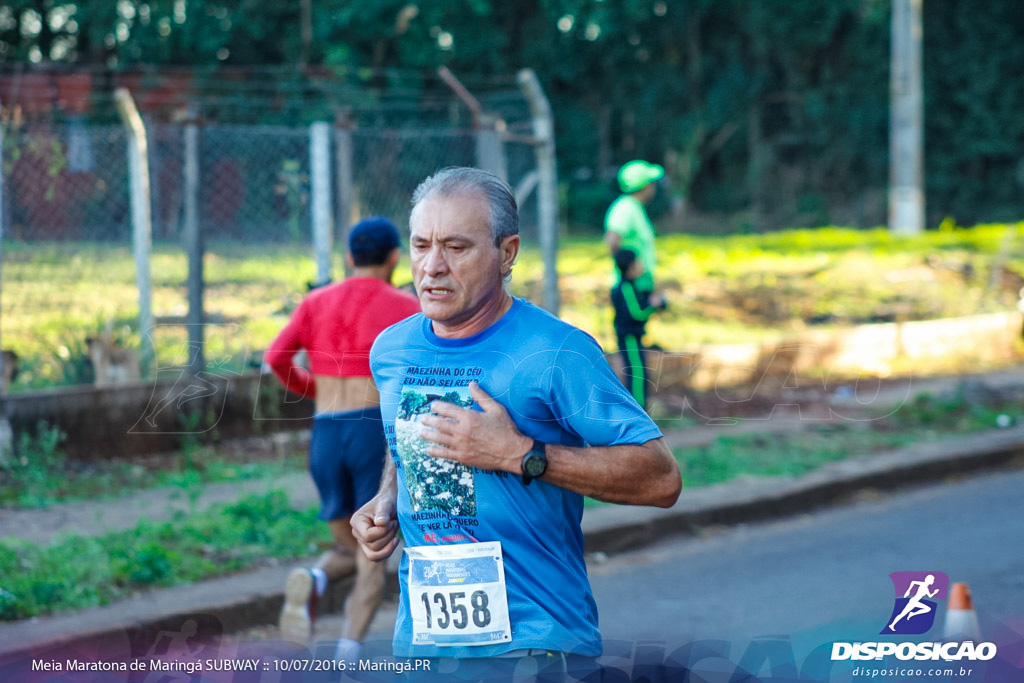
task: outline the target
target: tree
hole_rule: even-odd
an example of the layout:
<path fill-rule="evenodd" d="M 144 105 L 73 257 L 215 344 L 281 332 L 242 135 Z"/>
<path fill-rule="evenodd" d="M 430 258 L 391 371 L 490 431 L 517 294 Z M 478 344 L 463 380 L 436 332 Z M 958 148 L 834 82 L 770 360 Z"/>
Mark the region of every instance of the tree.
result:
<path fill-rule="evenodd" d="M 567 198 L 595 223 L 614 194 L 613 169 L 630 158 L 643 157 L 666 164 L 675 194 L 699 213 L 745 213 L 744 226 L 759 229 L 835 221 L 868 226 L 885 221 L 885 209 L 869 199 L 886 186 L 890 0 L 676 0 L 522 0 L 380 0 L 371 4 L 338 0 L 289 0 L 277 4 L 252 0 L 8 0 L 0 10 L 0 65 L 47 62 L 124 68 L 133 65 L 219 67 L 257 65 L 284 98 L 313 90 L 330 106 L 314 83 L 318 69 L 360 75 L 345 97 L 367 97 L 365 86 L 427 98 L 426 85 L 439 65 L 446 65 L 473 89 L 505 82 L 520 68 L 532 67 L 545 87 L 557 117 L 559 165 L 564 177 L 592 178 L 570 189 Z M 1023 175 L 1019 151 L 1024 145 L 1024 88 L 1015 71 L 1024 58 L 1024 6 L 1017 0 L 992 0 L 982 13 L 969 3 L 929 0 L 924 29 L 926 180 L 930 223 L 950 213 L 963 220 L 1012 218 L 1024 210 Z"/>

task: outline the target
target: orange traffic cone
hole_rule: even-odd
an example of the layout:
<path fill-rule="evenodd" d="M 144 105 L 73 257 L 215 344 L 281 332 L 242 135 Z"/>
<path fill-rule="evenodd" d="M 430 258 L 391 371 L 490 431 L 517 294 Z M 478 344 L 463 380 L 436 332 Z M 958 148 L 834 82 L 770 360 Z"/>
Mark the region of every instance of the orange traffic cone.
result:
<path fill-rule="evenodd" d="M 980 641 L 980 629 L 978 619 L 974 609 L 970 591 L 966 582 L 954 582 L 951 586 L 945 621 L 943 636 L 946 641 Z"/>

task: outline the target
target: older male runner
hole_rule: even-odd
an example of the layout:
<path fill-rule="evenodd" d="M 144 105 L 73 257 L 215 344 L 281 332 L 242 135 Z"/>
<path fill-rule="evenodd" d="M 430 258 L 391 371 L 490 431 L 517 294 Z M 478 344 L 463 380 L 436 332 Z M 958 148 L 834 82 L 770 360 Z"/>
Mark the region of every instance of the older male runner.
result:
<path fill-rule="evenodd" d="M 679 470 L 658 429 L 617 378 L 594 339 L 526 301 L 511 296 L 504 287 L 519 251 L 518 214 L 514 196 L 503 180 L 474 168 L 444 169 L 423 182 L 414 194 L 410 226 L 410 254 L 413 276 L 423 312 L 383 331 L 370 353 L 391 453 L 378 495 L 352 516 L 353 530 L 368 559 L 381 562 L 397 548 L 399 527 L 406 545 L 400 568 L 400 600 L 393 645 L 396 656 L 458 658 L 462 667 L 487 658 L 488 665 L 519 666 L 523 658 L 535 659 L 521 670 L 565 671 L 568 655 L 597 656 L 601 650 L 596 606 L 586 573 L 581 525 L 584 495 L 611 502 L 669 507 L 677 500 L 682 483 Z"/>

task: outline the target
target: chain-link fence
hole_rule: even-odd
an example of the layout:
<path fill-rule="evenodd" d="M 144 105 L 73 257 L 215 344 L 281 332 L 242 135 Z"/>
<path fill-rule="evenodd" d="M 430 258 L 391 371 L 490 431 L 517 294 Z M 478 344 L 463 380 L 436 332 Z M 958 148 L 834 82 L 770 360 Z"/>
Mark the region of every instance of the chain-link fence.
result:
<path fill-rule="evenodd" d="M 198 320 L 189 308 L 189 216 L 195 216 L 204 254 L 201 261 L 206 361 L 237 373 L 258 362 L 258 350 L 266 346 L 310 284 L 321 283 L 324 242 L 317 242 L 316 201 L 326 202 L 328 217 L 327 267 L 335 280 L 343 276 L 342 240 L 349 223 L 365 215 L 383 214 L 402 227 L 407 223 L 412 190 L 426 176 L 441 167 L 459 165 L 490 167 L 523 192 L 521 216 L 524 241 L 537 239 L 536 160 L 529 111 L 521 95 L 506 92 L 498 102 L 500 126 L 482 131 L 463 112 L 452 125 L 406 123 L 391 126 L 368 114 L 326 122 L 327 138 L 317 137 L 314 125 L 236 125 L 188 118 L 174 123 L 149 121 L 146 129 L 149 215 L 149 292 L 140 291 L 139 237 L 129 158 L 131 137 L 124 126 L 92 123 L 84 115 L 52 120 L 4 108 L 0 218 L 3 238 L 0 331 L 3 347 L 18 354 L 19 375 L 11 384 L 13 391 L 98 381 L 111 369 L 98 366 L 97 345 L 143 355 L 142 376 L 189 362 L 187 325 Z M 327 140 L 328 174 L 318 179 L 313 152 Z M 148 330 L 139 316 L 141 297 L 150 297 L 153 318 Z M 481 161 L 481 137 L 499 141 Z M 191 162 L 199 181 L 194 192 L 186 179 Z M 191 129 L 195 135 L 194 156 L 185 140 Z M 156 354 L 146 363 L 146 345 Z M 408 281 L 407 269 L 395 279 Z"/>
<path fill-rule="evenodd" d="M 131 224 L 126 133 L 122 127 L 78 124 L 25 125 L 6 131 L 4 138 L 4 238 L 22 241 L 131 240 Z M 206 240 L 232 240 L 247 244 L 308 239 L 310 232 L 310 132 L 308 127 L 206 125 L 200 128 L 200 220 Z M 351 132 L 356 215 L 381 214 L 400 222 L 407 218 L 411 191 L 419 181 L 441 166 L 475 165 L 476 132 L 456 129 L 357 129 Z M 185 200 L 183 192 L 183 126 L 159 125 L 148 127 L 153 239 L 171 242 L 180 238 Z M 531 146 L 520 143 L 505 143 L 508 179 L 514 187 L 535 165 Z M 522 223 L 528 239 L 535 237 L 535 216 L 526 204 Z"/>
<path fill-rule="evenodd" d="M 81 121 L 64 124 L 27 125 L 7 128 L 4 137 L 3 153 L 5 238 L 19 240 L 106 240 L 125 235 L 129 225 L 126 143 L 126 135 L 122 127 L 87 125 Z"/>

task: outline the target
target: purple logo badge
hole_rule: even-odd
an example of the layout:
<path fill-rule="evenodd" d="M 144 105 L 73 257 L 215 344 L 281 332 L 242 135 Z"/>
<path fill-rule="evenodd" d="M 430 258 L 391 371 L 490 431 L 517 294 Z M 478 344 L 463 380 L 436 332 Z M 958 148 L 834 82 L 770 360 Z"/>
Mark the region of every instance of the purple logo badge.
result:
<path fill-rule="evenodd" d="M 949 578 L 944 572 L 894 572 L 890 575 L 895 591 L 895 604 L 888 623 L 880 634 L 894 634 L 913 635 L 926 633 L 932 627 L 936 614 L 937 600 L 946 600 L 949 583 Z"/>

